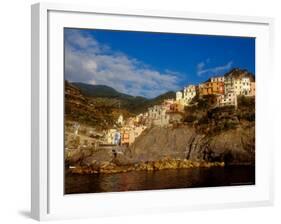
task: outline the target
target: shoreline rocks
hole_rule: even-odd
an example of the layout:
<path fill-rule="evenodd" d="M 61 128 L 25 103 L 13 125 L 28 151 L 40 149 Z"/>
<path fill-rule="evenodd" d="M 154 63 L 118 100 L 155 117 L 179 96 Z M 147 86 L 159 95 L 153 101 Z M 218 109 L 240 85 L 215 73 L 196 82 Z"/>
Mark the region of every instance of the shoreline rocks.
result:
<path fill-rule="evenodd" d="M 111 174 L 112 173 L 117 173 L 135 171 L 154 171 L 166 169 L 183 169 L 205 167 L 203 168 L 216 167 L 224 167 L 226 163 L 222 162 L 215 162 L 197 161 L 193 161 L 185 159 L 184 160 L 172 159 L 162 159 L 164 160 L 142 162 L 129 165 L 127 165 L 119 166 L 114 163 L 110 162 L 104 162 L 100 164 L 101 165 L 97 167 L 87 166 L 77 166 L 70 169 L 68 170 L 72 173 L 79 174 L 85 174 L 102 173 L 106 174 L 107 173 Z"/>

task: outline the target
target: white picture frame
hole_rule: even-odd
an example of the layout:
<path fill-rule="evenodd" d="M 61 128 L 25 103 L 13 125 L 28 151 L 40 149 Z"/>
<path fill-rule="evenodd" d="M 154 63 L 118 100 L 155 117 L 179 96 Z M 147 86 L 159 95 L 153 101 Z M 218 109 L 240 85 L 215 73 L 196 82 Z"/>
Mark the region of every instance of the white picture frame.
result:
<path fill-rule="evenodd" d="M 32 179 L 31 186 L 31 214 L 34 219 L 42 220 L 107 216 L 143 213 L 184 211 L 194 209 L 205 209 L 273 205 L 273 147 L 269 130 L 271 120 L 270 115 L 271 101 L 266 100 L 272 91 L 270 86 L 273 75 L 272 67 L 273 31 L 274 22 L 272 18 L 208 14 L 199 13 L 114 9 L 103 9 L 90 6 L 39 3 L 31 6 L 32 22 L 32 123 L 32 146 L 31 153 L 32 157 L 31 175 Z M 256 37 L 256 79 L 257 84 L 256 107 L 256 184 L 252 186 L 245 186 L 185 189 L 112 193 L 69 195 L 63 195 L 63 124 L 63 62 L 63 38 L 62 31 L 63 27 L 92 28 L 151 31 L 179 32 L 186 33 L 243 36 L 251 36 Z"/>

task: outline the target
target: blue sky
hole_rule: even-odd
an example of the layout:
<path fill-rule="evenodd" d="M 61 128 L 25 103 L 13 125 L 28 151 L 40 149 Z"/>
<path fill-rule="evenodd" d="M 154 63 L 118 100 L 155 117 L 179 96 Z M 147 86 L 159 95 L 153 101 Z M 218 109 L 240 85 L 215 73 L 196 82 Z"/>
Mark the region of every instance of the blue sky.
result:
<path fill-rule="evenodd" d="M 97 30 L 72 29 L 65 29 L 65 79 L 74 82 L 82 82 L 92 84 L 101 84 L 110 86 L 121 92 L 137 96 L 137 95 L 151 98 L 157 96 L 170 90 L 178 90 L 189 84 L 197 84 L 206 80 L 210 77 L 216 75 L 221 75 L 230 70 L 237 67 L 247 70 L 255 74 L 255 39 L 253 38 L 179 34 L 157 33 L 121 31 Z"/>

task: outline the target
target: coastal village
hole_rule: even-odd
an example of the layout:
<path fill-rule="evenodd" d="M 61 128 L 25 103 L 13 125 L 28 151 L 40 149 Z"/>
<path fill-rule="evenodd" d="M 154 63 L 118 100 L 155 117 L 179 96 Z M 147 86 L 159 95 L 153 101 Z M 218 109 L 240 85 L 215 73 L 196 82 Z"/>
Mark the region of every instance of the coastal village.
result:
<path fill-rule="evenodd" d="M 153 126 L 164 127 L 172 127 L 173 125 L 182 123 L 184 113 L 183 113 L 186 107 L 192 106 L 194 102 L 192 102 L 195 97 L 203 97 L 212 95 L 214 100 L 213 107 L 233 106 L 235 108 L 239 107 L 237 99 L 238 96 L 252 97 L 255 96 L 255 83 L 254 79 L 242 74 L 238 79 L 232 76 L 214 76 L 205 82 L 198 85 L 189 85 L 184 87 L 183 91 L 176 91 L 176 98 L 167 99 L 163 100 L 161 104 L 158 104 L 148 108 L 148 110 L 135 116 L 124 119 L 123 115 L 120 114 L 115 124 L 112 128 L 103 131 L 103 133 L 96 133 L 99 138 L 94 141 L 95 148 L 107 147 L 124 148 L 128 147 L 134 143 L 137 137 L 141 135 L 143 131 Z M 80 126 L 78 123 L 74 123 L 73 128 L 73 132 L 76 137 L 79 133 Z"/>

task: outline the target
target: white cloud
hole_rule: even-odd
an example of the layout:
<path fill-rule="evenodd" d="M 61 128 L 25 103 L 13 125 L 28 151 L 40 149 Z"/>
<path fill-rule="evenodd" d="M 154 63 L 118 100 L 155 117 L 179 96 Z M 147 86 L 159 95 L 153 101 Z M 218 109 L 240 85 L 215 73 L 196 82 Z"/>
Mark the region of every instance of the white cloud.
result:
<path fill-rule="evenodd" d="M 66 34 L 65 51 L 65 78 L 72 82 L 82 82 L 94 84 L 101 84 L 110 86 L 121 92 L 137 96 L 139 95 L 151 98 L 170 90 L 175 90 L 180 89 L 178 84 L 180 80 L 176 72 L 168 71 L 162 72 L 152 69 L 147 65 L 120 52 L 113 52 L 108 45 L 101 44 L 91 36 L 87 35 L 78 31 L 68 30 Z"/>
<path fill-rule="evenodd" d="M 231 68 L 233 64 L 233 61 L 230 61 L 223 65 L 221 65 L 216 67 L 206 68 L 206 64 L 205 62 L 201 62 L 197 64 L 197 75 L 200 76 L 208 74 L 206 75 L 215 75 L 219 73 L 225 72 Z M 209 61 L 208 58 L 207 60 Z"/>
<path fill-rule="evenodd" d="M 205 66 L 205 63 L 203 62 L 201 62 L 197 64 L 197 71 L 202 71 Z"/>

